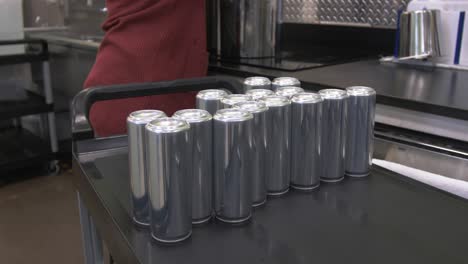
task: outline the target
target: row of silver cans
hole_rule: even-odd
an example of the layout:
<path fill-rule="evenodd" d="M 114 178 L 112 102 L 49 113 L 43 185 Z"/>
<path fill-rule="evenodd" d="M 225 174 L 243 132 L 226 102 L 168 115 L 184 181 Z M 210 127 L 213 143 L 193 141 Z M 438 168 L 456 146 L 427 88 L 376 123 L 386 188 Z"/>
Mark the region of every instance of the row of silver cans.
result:
<path fill-rule="evenodd" d="M 300 87 L 301 85 L 300 81 L 298 79 L 291 77 L 280 77 L 273 79 L 273 81 L 265 77 L 259 76 L 252 76 L 254 77 L 249 77 L 244 80 L 243 82 L 244 92 L 246 92 L 253 89 L 264 89 L 276 91 L 277 88 L 282 87 L 289 86 L 293 86 Z"/>

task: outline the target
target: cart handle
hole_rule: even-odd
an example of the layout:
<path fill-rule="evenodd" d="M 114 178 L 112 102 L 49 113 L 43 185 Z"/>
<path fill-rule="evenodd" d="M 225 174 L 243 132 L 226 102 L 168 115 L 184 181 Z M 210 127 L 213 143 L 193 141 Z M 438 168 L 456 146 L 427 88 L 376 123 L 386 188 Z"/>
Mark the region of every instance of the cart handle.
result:
<path fill-rule="evenodd" d="M 209 77 L 190 79 L 182 79 L 171 81 L 148 83 L 126 84 L 121 85 L 101 86 L 88 88 L 83 90 L 75 96 L 72 102 L 71 112 L 72 128 L 72 137 L 73 141 L 88 139 L 94 138 L 94 132 L 89 120 L 89 110 L 94 103 L 100 101 L 139 97 L 153 95 L 157 95 L 181 92 L 198 91 L 206 89 L 226 89 L 234 93 L 242 93 L 242 85 L 234 77 L 225 77 L 213 76 Z"/>

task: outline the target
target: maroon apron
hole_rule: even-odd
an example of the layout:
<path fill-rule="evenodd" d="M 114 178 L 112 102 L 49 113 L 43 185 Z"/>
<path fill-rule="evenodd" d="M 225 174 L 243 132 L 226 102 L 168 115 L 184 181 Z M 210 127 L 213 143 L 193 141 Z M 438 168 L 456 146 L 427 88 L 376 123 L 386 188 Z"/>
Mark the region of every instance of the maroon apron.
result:
<path fill-rule="evenodd" d="M 95 63 L 84 85 L 85 88 L 95 86 L 159 81 L 198 77 L 206 75 L 208 62 L 206 49 L 205 14 L 204 0 L 107 0 L 108 17 L 102 26 L 105 35 L 98 52 Z M 97 135 L 101 137 L 126 133 L 125 121 L 128 114 L 135 110 L 146 109 L 158 109 L 164 111 L 168 116 L 178 109 L 195 107 L 195 98 L 194 93 L 175 93 L 166 95 L 152 96 L 98 102 L 93 105 L 90 111 L 90 121 Z"/>

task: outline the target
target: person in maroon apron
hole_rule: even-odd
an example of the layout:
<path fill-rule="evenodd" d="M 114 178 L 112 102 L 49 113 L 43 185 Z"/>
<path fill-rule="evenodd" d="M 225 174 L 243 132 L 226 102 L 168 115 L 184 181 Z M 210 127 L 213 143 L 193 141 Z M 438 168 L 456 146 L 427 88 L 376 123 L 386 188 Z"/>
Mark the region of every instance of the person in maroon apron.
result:
<path fill-rule="evenodd" d="M 200 77 L 206 75 L 208 63 L 208 55 L 206 49 L 205 8 L 204 0 L 107 0 L 106 5 L 108 12 L 108 16 L 102 26 L 105 35 L 98 52 L 95 63 L 90 72 L 84 85 L 85 88 L 108 85 L 162 81 L 186 78 Z M 95 103 L 90 109 L 90 122 L 97 135 L 101 137 L 126 133 L 126 118 L 130 112 L 142 109 L 155 109 L 162 110 L 169 116 L 178 109 L 195 107 L 195 98 L 194 93 L 174 93 L 172 94 L 105 101 Z"/>

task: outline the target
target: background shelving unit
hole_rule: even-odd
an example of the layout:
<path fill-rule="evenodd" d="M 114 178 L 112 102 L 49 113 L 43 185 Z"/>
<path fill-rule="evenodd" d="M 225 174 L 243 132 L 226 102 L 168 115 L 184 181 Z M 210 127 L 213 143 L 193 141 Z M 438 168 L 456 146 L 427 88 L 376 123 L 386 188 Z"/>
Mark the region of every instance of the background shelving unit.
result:
<path fill-rule="evenodd" d="M 0 101 L 0 121 L 9 120 L 14 120 L 13 125 L 0 129 L 0 172 L 5 172 L 24 167 L 43 163 L 49 165 L 49 170 L 54 171 L 58 169 L 56 158 L 58 150 L 54 109 L 54 102 L 51 84 L 48 47 L 46 42 L 42 40 L 29 40 L 18 40 L 0 41 L 0 46 L 26 45 L 26 52 L 20 54 L 0 56 L 0 65 L 5 66 L 17 64 L 32 63 L 41 63 L 43 79 L 41 87 L 43 92 L 39 93 L 29 90 L 26 91 L 26 97 L 20 100 Z M 44 127 L 47 127 L 48 133 L 48 139 L 43 138 L 24 128 L 21 123 L 21 116 L 45 114 L 46 116 Z M 2 88 L 0 85 L 0 98 Z"/>

